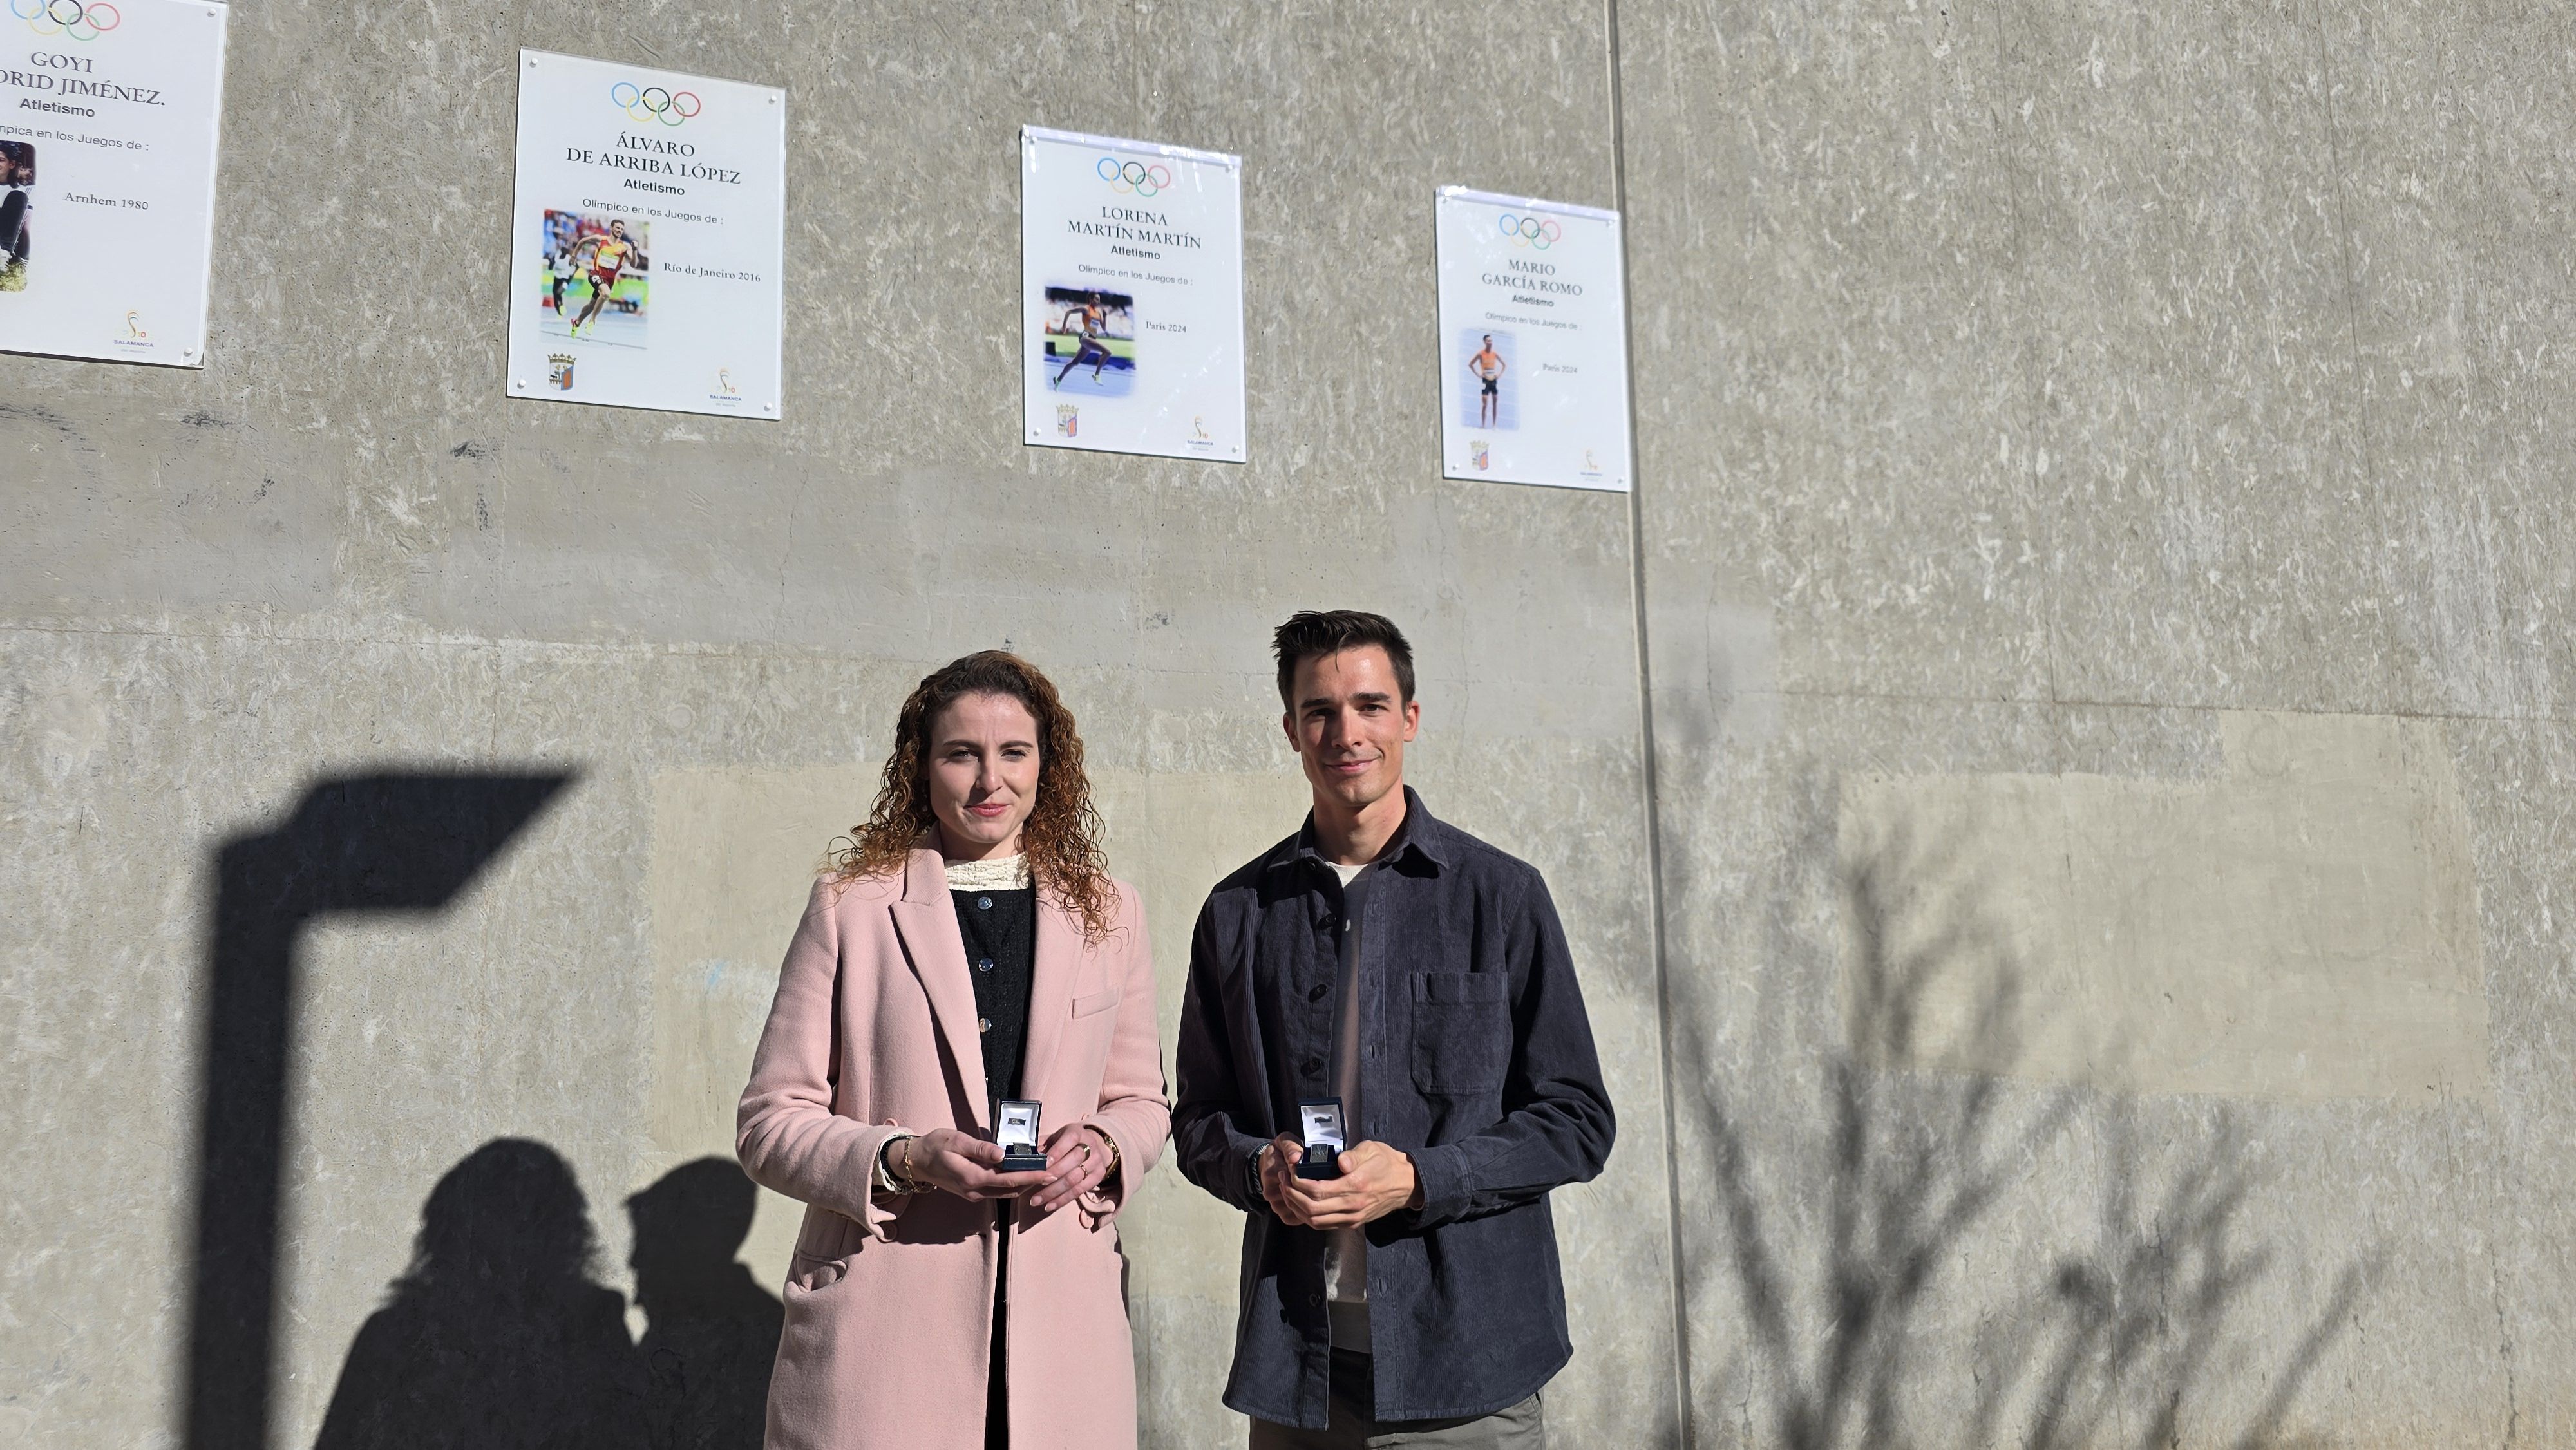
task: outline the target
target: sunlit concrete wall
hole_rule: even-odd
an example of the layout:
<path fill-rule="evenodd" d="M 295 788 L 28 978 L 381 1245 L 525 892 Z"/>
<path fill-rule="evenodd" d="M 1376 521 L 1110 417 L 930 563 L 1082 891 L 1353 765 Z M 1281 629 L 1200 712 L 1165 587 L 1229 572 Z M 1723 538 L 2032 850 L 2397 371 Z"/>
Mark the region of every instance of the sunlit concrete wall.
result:
<path fill-rule="evenodd" d="M 0 1444 L 163 1445 L 181 1437 L 204 1015 L 224 843 L 270 831 L 322 781 L 375 771 L 562 772 L 571 780 L 442 910 L 328 917 L 302 933 L 288 1075 L 275 1445 L 307 1445 L 443 1174 L 498 1136 L 540 1141 L 572 1165 L 601 1238 L 598 1282 L 630 1292 L 628 1196 L 729 1143 L 732 1100 L 814 857 L 863 812 L 897 700 L 927 666 L 1005 642 L 1053 671 L 1081 716 L 1119 871 L 1146 891 L 1169 1023 L 1188 920 L 1212 880 L 1294 826 L 1301 790 L 1276 728 L 1265 632 L 1299 606 L 1383 608 L 1417 640 L 1427 724 L 1415 774 L 1433 808 L 1545 868 L 1574 939 L 1623 1132 L 1607 1175 L 1558 1199 L 1578 1355 L 1548 1398 L 1559 1445 L 2576 1444 L 2569 1249 L 2571 801 L 2566 275 L 2570 20 L 2547 10 L 1956 5 L 898 6 L 246 5 L 235 14 L 210 367 L 187 374 L 0 356 L 0 1064 Z M 500 375 L 515 50 L 525 44 L 785 85 L 790 108 L 786 421 L 768 424 L 502 401 Z M 1017 125 L 1134 135 L 1244 154 L 1252 462 L 1239 468 L 1024 449 L 1016 441 Z M 1451 182 L 1627 209 L 1640 498 L 1438 481 L 1430 189 Z M 1125 1224 L 1148 1443 L 1222 1445 L 1237 1222 L 1166 1173 Z M 765 1200 L 742 1253 L 763 1284 L 781 1277 L 794 1209 Z"/>
<path fill-rule="evenodd" d="M 2570 1072 L 2576 561 L 2568 272 L 2571 21 L 2547 7 L 1904 3 L 1803 7 L 1628 0 L 1619 7 L 1660 833 L 1669 941 L 1690 1393 L 1700 1445 L 2576 1445 L 2576 1269 L 2566 1208 L 2576 1087 Z"/>

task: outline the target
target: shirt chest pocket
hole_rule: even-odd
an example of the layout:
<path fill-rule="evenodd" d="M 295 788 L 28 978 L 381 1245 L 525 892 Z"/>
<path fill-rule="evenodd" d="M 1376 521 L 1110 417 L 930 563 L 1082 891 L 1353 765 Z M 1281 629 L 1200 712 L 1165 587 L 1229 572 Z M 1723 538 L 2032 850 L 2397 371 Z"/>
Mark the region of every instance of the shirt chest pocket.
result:
<path fill-rule="evenodd" d="M 1413 1076 L 1416 1089 L 1430 1094 L 1470 1094 L 1491 1092 L 1501 1085 L 1511 1054 L 1512 1040 L 1507 977 L 1500 973 L 1458 972 L 1419 972 L 1412 974 Z"/>

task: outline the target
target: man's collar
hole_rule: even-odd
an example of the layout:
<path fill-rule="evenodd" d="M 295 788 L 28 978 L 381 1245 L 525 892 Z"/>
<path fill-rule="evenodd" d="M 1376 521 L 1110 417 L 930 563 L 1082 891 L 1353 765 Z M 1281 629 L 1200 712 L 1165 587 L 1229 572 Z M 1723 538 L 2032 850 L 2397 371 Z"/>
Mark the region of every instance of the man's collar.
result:
<path fill-rule="evenodd" d="M 1431 815 L 1411 786 L 1403 786 L 1407 812 L 1393 837 L 1374 863 L 1392 865 L 1409 854 L 1418 855 L 1436 870 L 1447 871 L 1452 863 L 1448 828 Z M 1311 858 L 1321 864 L 1330 864 L 1317 848 L 1314 818 L 1311 810 L 1274 865 L 1289 865 L 1302 858 Z"/>

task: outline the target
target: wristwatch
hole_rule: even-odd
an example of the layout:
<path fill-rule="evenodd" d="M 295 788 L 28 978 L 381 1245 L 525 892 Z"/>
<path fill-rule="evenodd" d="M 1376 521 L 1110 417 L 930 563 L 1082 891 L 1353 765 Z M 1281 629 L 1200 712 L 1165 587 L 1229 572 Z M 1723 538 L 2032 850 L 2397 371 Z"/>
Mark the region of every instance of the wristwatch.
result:
<path fill-rule="evenodd" d="M 1122 1164 L 1122 1157 L 1115 1138 L 1096 1124 L 1089 1124 L 1086 1128 L 1108 1148 L 1109 1163 L 1100 1180 L 1100 1186 L 1104 1186 L 1119 1175 Z"/>

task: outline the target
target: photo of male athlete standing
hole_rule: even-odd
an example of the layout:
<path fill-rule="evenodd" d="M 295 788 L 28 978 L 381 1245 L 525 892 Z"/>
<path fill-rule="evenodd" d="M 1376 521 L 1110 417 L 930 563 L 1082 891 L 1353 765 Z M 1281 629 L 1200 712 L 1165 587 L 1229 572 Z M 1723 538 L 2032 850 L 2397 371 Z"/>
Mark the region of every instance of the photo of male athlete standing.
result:
<path fill-rule="evenodd" d="M 1478 427 L 1492 428 L 1498 425 L 1500 404 L 1499 383 L 1507 369 L 1507 364 L 1495 348 L 1493 336 L 1485 333 L 1482 339 L 1482 348 L 1469 359 L 1468 370 L 1481 381 Z"/>

